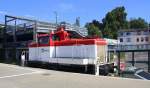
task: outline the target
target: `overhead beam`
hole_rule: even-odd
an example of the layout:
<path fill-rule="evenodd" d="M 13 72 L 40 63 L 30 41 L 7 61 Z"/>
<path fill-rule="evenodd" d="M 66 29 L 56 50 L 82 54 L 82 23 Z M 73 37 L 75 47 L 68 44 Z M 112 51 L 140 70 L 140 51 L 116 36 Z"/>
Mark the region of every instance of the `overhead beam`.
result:
<path fill-rule="evenodd" d="M 9 22 L 17 19 L 13 18 L 9 20 L 6 20 L 6 22 Z"/>
<path fill-rule="evenodd" d="M 5 15 L 5 17 L 12 18 L 14 19 L 8 20 L 6 21 L 11 21 L 16 19 L 29 21 L 35 22 L 36 20 L 29 19 L 22 17 L 15 16 Z"/>

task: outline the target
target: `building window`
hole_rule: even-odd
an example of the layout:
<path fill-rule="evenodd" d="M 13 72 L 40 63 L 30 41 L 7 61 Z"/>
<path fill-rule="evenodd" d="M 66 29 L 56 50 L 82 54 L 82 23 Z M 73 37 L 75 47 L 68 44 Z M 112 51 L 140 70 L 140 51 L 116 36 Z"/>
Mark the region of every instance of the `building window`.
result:
<path fill-rule="evenodd" d="M 122 33 L 121 31 L 120 36 L 123 36 L 123 32 Z"/>
<path fill-rule="evenodd" d="M 141 35 L 141 32 L 139 31 L 138 30 L 137 35 Z"/>
<path fill-rule="evenodd" d="M 142 38 L 141 36 L 141 42 L 145 41 L 144 40 L 143 36 Z"/>
<path fill-rule="evenodd" d="M 39 37 L 38 40 L 39 44 L 49 44 L 49 36 L 45 36 L 43 37 Z"/>
<path fill-rule="evenodd" d="M 149 40 L 149 38 L 147 37 L 145 37 L 145 41 L 148 42 Z"/>
<path fill-rule="evenodd" d="M 129 32 L 127 32 L 126 35 L 131 35 L 131 33 Z"/>
<path fill-rule="evenodd" d="M 145 35 L 149 35 L 149 32 L 147 30 L 142 33 Z"/>
<path fill-rule="evenodd" d="M 139 38 L 137 38 L 137 42 L 139 42 Z"/>
<path fill-rule="evenodd" d="M 123 38 L 120 38 L 120 42 L 123 42 Z"/>
<path fill-rule="evenodd" d="M 127 42 L 131 42 L 131 39 L 129 38 L 127 38 Z"/>

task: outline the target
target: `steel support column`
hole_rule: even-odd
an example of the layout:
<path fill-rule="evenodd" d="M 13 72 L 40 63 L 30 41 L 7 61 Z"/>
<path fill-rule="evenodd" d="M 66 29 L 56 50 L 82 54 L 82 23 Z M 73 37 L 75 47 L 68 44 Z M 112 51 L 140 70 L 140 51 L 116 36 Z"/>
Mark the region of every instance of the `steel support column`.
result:
<path fill-rule="evenodd" d="M 118 74 L 120 77 L 120 52 L 118 52 Z"/>
<path fill-rule="evenodd" d="M 132 53 L 132 66 L 135 66 L 135 61 L 134 54 L 134 50 Z"/>
<path fill-rule="evenodd" d="M 35 20 L 34 24 L 33 35 L 33 40 L 37 43 L 38 42 L 37 37 L 37 22 Z"/>
<path fill-rule="evenodd" d="M 3 57 L 6 62 L 7 53 L 6 52 L 6 47 L 7 37 L 6 33 L 7 25 L 7 17 L 5 15 L 5 26 L 3 32 L 3 43 L 4 53 L 4 57 Z"/>

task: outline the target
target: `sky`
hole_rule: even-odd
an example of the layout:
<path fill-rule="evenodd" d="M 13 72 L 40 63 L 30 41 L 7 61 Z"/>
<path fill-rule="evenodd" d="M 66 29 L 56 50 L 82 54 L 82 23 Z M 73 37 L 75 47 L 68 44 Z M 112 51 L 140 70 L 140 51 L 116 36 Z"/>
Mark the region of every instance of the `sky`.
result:
<path fill-rule="evenodd" d="M 126 9 L 127 14 L 128 12 L 127 18 L 128 20 L 132 18 L 136 18 L 141 17 L 145 19 L 146 21 L 150 22 L 150 0 L 0 0 L 0 22 L 4 22 L 4 15 L 6 14 L 16 16 L 20 16 L 34 19 L 51 22 L 55 22 L 55 12 L 57 12 L 58 16 L 58 22 L 64 21 L 74 24 L 77 17 L 80 17 L 80 22 L 83 27 L 86 24 L 84 23 L 90 22 L 94 19 L 100 21 L 105 17 L 106 13 L 119 6 L 124 6 Z"/>

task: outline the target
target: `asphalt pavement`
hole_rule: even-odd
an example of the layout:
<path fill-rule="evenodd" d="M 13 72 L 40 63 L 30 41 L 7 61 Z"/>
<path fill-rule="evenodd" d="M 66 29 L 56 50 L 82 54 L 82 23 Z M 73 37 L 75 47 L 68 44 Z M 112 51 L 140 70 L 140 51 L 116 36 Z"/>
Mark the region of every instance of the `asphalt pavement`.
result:
<path fill-rule="evenodd" d="M 65 72 L 50 70 L 36 68 L 26 67 L 22 67 L 15 65 L 4 64 L 0 63 L 0 88 L 129 88 L 127 87 L 134 88 L 150 88 L 150 81 L 146 80 L 136 79 L 123 78 L 115 77 L 97 76 L 85 74 L 77 73 Z"/>

